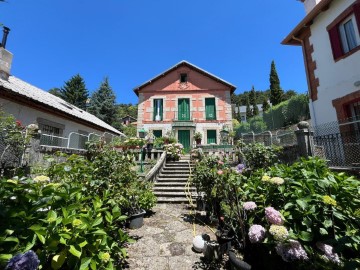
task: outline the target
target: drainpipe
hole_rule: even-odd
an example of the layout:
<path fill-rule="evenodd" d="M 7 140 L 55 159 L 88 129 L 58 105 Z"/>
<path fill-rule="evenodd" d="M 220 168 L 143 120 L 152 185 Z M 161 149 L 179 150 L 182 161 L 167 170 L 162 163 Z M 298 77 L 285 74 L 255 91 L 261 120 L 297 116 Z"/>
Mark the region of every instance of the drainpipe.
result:
<path fill-rule="evenodd" d="M 311 99 L 310 89 L 309 73 L 307 63 L 306 57 L 306 53 L 305 49 L 304 42 L 303 40 L 298 38 L 294 36 L 292 36 L 292 40 L 293 39 L 300 42 L 302 47 L 303 55 L 304 59 L 305 69 L 307 79 L 308 89 L 308 94 Z M 313 101 L 311 100 L 311 105 L 313 113 L 314 121 L 315 126 L 317 126 L 316 115 L 314 108 Z"/>

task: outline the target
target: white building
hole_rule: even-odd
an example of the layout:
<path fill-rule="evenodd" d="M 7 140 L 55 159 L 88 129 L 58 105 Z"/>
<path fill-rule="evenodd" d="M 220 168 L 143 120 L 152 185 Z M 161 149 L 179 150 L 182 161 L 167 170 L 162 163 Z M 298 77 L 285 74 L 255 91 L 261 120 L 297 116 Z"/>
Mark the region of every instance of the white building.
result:
<path fill-rule="evenodd" d="M 240 113 L 241 121 L 242 122 L 247 122 L 246 110 L 246 106 L 237 106 L 234 104 L 233 103 L 233 108 L 234 112 L 236 115 Z M 263 111 L 262 104 L 258 104 L 256 105 L 258 108 L 258 112 L 259 112 L 258 116 L 262 117 L 263 115 Z M 251 109 L 254 109 L 252 108 L 254 107 L 250 106 Z"/>
<path fill-rule="evenodd" d="M 98 137 L 103 135 L 107 138 L 114 136 L 125 136 L 122 133 L 93 115 L 45 91 L 27 83 L 18 78 L 10 75 L 10 71 L 12 58 L 12 54 L 4 48 L 0 46 L 0 109 L 14 116 L 24 126 L 37 123 L 43 134 L 54 136 L 55 140 L 48 135 L 48 142 L 55 146 L 64 147 L 77 148 L 83 145 L 87 138 L 85 136 L 93 135 Z M 71 140 L 62 139 L 61 137 L 67 138 L 71 134 Z M 46 135 L 41 137 L 46 140 Z"/>
<path fill-rule="evenodd" d="M 326 123 L 352 118 L 360 115 L 360 9 L 360 0 L 301 0 L 305 4 L 306 15 L 304 19 L 293 29 L 283 41 L 282 44 L 302 46 L 303 50 L 309 89 L 311 118 L 314 126 L 324 125 Z"/>

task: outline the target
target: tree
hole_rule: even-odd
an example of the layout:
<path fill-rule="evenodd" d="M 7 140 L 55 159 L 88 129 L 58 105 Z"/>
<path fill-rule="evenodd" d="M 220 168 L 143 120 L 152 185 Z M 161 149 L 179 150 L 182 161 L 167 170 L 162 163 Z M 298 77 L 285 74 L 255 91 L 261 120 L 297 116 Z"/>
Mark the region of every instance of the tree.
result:
<path fill-rule="evenodd" d="M 48 90 L 49 93 L 58 97 L 61 97 L 61 89 L 56 87 L 53 87 L 55 88 L 50 88 L 52 89 Z"/>
<path fill-rule="evenodd" d="M 267 99 L 264 99 L 262 104 L 262 108 L 263 112 L 267 111 L 270 107 L 269 103 L 268 103 Z"/>
<path fill-rule="evenodd" d="M 297 95 L 296 91 L 292 90 L 289 90 L 285 92 L 283 96 L 283 101 L 288 100 Z"/>
<path fill-rule="evenodd" d="M 78 74 L 77 74 L 67 81 L 66 81 L 64 86 L 62 87 L 60 92 L 61 96 L 60 97 L 66 101 L 84 110 L 86 110 L 86 103 L 88 99 L 89 96 L 88 91 L 86 88 L 85 83 L 82 77 Z"/>
<path fill-rule="evenodd" d="M 252 116 L 257 116 L 259 114 L 259 110 L 257 106 L 257 101 L 256 94 L 254 86 L 253 85 L 249 95 L 250 100 L 250 104 L 252 107 Z"/>
<path fill-rule="evenodd" d="M 252 117 L 253 116 L 252 111 L 250 107 L 249 99 L 247 99 L 246 106 L 246 118 L 248 119 Z"/>
<path fill-rule="evenodd" d="M 92 94 L 88 111 L 96 116 L 105 122 L 111 125 L 115 121 L 117 112 L 115 104 L 115 100 L 116 98 L 114 93 L 110 85 L 107 76 L 99 87 L 99 89 Z"/>
<path fill-rule="evenodd" d="M 271 64 L 270 79 L 270 103 L 271 101 L 272 105 L 276 105 L 280 103 L 282 101 L 283 95 L 283 91 L 280 86 L 280 82 L 276 69 L 275 63 L 273 60 Z"/>

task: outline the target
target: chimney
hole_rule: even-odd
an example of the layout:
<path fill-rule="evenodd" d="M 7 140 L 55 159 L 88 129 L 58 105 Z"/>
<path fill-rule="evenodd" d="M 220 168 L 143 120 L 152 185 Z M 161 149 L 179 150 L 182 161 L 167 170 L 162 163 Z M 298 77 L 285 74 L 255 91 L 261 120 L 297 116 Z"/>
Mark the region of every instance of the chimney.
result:
<path fill-rule="evenodd" d="M 320 0 L 299 0 L 304 3 L 304 7 L 305 7 L 306 14 L 310 13 L 316 5 L 320 2 L 322 1 Z"/>
<path fill-rule="evenodd" d="M 8 51 L 5 48 L 7 40 L 7 37 L 10 30 L 8 27 L 3 27 L 3 35 L 2 42 L 0 45 L 0 78 L 4 80 L 8 80 L 10 73 L 13 55 Z"/>

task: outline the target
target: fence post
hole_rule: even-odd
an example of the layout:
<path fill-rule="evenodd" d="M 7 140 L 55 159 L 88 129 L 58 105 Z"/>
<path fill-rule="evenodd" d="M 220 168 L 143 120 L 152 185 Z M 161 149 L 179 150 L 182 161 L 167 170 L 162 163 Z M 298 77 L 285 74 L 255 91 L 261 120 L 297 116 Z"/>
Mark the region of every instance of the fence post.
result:
<path fill-rule="evenodd" d="M 297 126 L 299 129 L 295 131 L 296 136 L 299 150 L 300 154 L 300 156 L 304 157 L 308 157 L 313 155 L 313 131 L 310 131 L 309 127 L 309 123 L 305 121 L 300 121 Z"/>
<path fill-rule="evenodd" d="M 27 166 L 35 164 L 40 161 L 39 160 L 40 142 L 41 133 L 39 132 L 39 128 L 37 124 L 32 124 L 28 126 L 27 125 L 26 135 L 30 138 L 28 143 L 25 147 L 25 148 L 21 163 L 22 166 Z"/>

